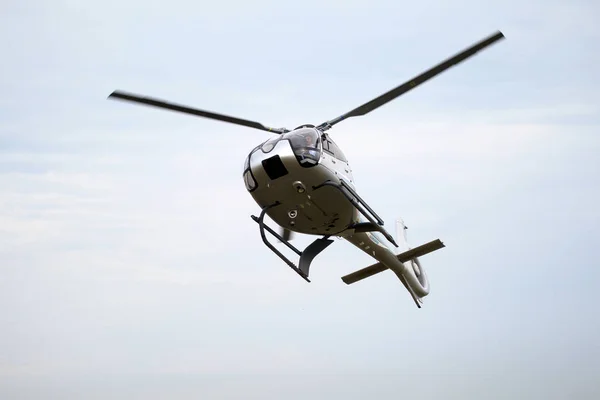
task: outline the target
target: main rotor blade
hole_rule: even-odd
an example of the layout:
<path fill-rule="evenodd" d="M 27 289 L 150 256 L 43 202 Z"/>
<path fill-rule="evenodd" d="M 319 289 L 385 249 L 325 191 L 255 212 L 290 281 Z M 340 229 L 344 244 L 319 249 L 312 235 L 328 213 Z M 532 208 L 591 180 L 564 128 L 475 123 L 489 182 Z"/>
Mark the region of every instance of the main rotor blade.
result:
<path fill-rule="evenodd" d="M 345 119 L 352 117 L 364 115 L 389 102 L 448 69 L 453 66 L 476 54 L 479 51 L 504 38 L 503 32 L 497 31 L 496 33 L 488 37 L 446 60 L 423 73 L 395 88 L 364 104 L 336 118 L 321 124 L 317 128 L 322 130 L 326 130 Z"/>
<path fill-rule="evenodd" d="M 286 133 L 288 130 L 284 128 L 271 128 L 257 122 L 216 113 L 193 108 L 148 97 L 145 97 L 117 90 L 110 94 L 108 98 L 113 98 L 138 103 L 179 112 L 203 117 L 262 130 L 278 134 Z"/>

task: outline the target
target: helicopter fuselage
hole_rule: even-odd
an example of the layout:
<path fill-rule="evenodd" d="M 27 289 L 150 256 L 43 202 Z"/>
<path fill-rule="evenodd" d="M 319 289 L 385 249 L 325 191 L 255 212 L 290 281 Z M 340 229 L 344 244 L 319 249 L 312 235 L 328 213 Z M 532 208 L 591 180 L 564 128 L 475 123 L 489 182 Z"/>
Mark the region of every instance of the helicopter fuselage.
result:
<path fill-rule="evenodd" d="M 398 277 L 408 284 L 413 293 L 420 297 L 425 296 L 429 293 L 429 282 L 423 270 L 414 263 L 403 263 L 398 260 L 397 256 L 385 243 L 386 239 L 378 232 L 357 232 L 352 228 L 357 224 L 366 221 L 356 207 L 335 186 L 341 184 L 342 180 L 354 190 L 354 180 L 349 163 L 337 145 L 324 133 L 312 128 L 301 128 L 271 139 L 253 149 L 247 157 L 244 166 L 244 180 L 246 188 L 260 207 L 264 208 L 274 204 L 278 205 L 267 210 L 266 214 L 277 224 L 287 230 L 303 234 L 342 237 L 395 272 Z M 321 186 L 325 182 L 331 182 L 332 186 Z"/>
<path fill-rule="evenodd" d="M 338 235 L 359 219 L 358 211 L 349 203 L 341 192 L 333 187 L 317 187 L 327 181 L 339 183 L 342 178 L 347 184 L 353 185 L 352 171 L 347 161 L 337 146 L 330 150 L 324 149 L 323 143 L 328 137 L 314 128 L 302 128 L 271 139 L 254 148 L 247 158 L 244 167 L 244 179 L 247 189 L 261 208 L 277 202 L 281 205 L 268 210 L 267 214 L 273 221 L 282 227 L 298 233 L 316 235 Z M 330 139 L 326 146 L 332 148 Z M 310 139 L 313 143 L 307 144 Z"/>

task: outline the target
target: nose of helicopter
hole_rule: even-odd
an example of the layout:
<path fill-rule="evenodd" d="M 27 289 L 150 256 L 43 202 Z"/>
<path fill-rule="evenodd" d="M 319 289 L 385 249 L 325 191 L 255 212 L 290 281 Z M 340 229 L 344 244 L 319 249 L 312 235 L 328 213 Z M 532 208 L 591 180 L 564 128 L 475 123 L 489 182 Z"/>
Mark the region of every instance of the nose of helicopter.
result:
<path fill-rule="evenodd" d="M 273 181 L 288 174 L 290 172 L 283 162 L 288 163 L 289 154 L 293 155 L 287 143 L 279 143 L 281 137 L 276 137 L 254 148 L 247 156 L 244 165 L 244 180 L 248 191 L 253 192 L 259 185 L 259 181 L 263 181 L 266 179 Z"/>

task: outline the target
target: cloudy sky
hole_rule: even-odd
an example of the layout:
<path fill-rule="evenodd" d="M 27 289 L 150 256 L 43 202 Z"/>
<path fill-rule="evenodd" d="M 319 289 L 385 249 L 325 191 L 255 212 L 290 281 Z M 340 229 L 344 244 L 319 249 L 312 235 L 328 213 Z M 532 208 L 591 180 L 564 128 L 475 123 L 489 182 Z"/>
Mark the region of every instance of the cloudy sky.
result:
<path fill-rule="evenodd" d="M 600 312 L 600 279 L 596 251 L 600 244 L 600 99 L 598 2 L 537 0 L 526 2 L 355 0 L 279 2 L 274 0 L 160 1 L 3 0 L 0 15 L 0 393 L 2 399 L 144 399 L 202 398 L 311 399 L 484 398 L 597 398 L 600 394 Z M 245 190 L 241 176 L 243 160 L 252 147 L 270 137 L 264 132 L 105 99 L 113 89 L 127 90 L 289 128 L 330 119 L 374 97 L 499 29 L 508 38 L 370 115 L 342 122 L 330 132 L 351 162 L 360 193 L 393 229 L 393 219 L 403 217 L 409 227 L 409 240 L 414 246 L 440 237 L 447 247 L 422 259 L 433 289 L 419 311 L 395 276 L 388 272 L 349 287 L 339 277 L 373 262 L 368 256 L 339 239 L 313 262 L 312 283 L 307 285 L 263 245 L 250 215 L 259 209 Z"/>

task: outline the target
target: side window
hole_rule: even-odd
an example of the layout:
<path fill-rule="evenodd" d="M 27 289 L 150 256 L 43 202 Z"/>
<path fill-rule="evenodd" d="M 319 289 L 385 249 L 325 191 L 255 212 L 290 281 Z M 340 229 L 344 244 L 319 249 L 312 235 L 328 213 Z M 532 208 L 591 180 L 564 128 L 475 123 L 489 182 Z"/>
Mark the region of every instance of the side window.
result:
<path fill-rule="evenodd" d="M 257 187 L 257 183 L 252 173 L 250 166 L 250 158 L 254 152 L 255 152 L 262 146 L 260 145 L 254 148 L 248 155 L 244 163 L 244 168 L 243 177 L 246 187 L 246 189 L 250 192 L 254 191 Z"/>
<path fill-rule="evenodd" d="M 323 150 L 333 156 L 334 156 L 333 149 L 331 148 L 332 142 L 328 135 L 326 135 L 326 134 L 322 136 L 322 144 Z"/>
<path fill-rule="evenodd" d="M 257 185 L 255 180 L 250 169 L 249 169 L 244 172 L 243 176 L 246 188 L 249 192 L 251 192 L 256 189 Z"/>
<path fill-rule="evenodd" d="M 334 153 L 336 158 L 341 161 L 346 162 L 347 162 L 347 160 L 344 154 L 336 144 L 332 142 L 332 146 L 334 149 Z"/>
<path fill-rule="evenodd" d="M 345 156 L 338 146 L 331 140 L 329 136 L 325 134 L 322 141 L 323 145 L 323 150 L 327 153 L 331 155 L 335 158 L 341 161 L 346 162 L 347 162 L 347 160 Z"/>

